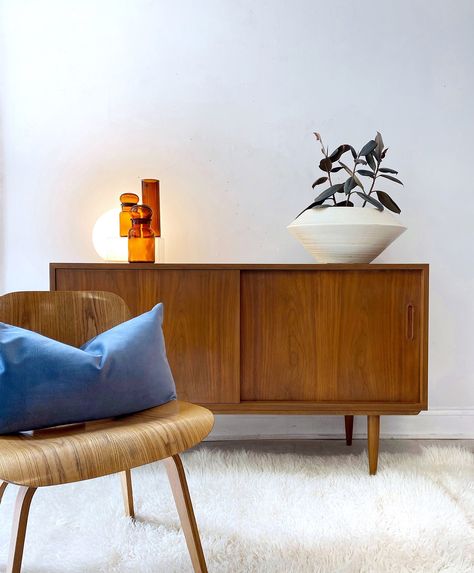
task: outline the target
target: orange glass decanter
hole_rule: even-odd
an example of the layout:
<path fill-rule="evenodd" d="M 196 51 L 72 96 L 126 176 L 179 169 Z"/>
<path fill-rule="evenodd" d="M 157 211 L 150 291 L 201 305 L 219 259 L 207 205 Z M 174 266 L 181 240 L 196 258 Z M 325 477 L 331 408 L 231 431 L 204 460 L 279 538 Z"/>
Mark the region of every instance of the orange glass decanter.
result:
<path fill-rule="evenodd" d="M 146 205 L 136 205 L 130 208 L 130 213 L 132 226 L 128 233 L 128 256 L 129 262 L 155 262 L 155 236 L 151 227 L 152 209 Z"/>
<path fill-rule="evenodd" d="M 124 193 L 120 195 L 121 207 L 122 209 L 119 215 L 120 225 L 120 237 L 128 237 L 128 233 L 131 226 L 131 220 L 130 211 L 133 206 L 137 205 L 139 198 L 137 194 L 131 193 Z"/>

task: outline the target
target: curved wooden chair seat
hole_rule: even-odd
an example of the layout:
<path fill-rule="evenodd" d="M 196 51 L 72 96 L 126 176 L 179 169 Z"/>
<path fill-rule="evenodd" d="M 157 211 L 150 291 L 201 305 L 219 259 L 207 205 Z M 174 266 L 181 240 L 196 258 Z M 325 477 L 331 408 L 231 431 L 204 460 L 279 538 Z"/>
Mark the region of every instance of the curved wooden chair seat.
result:
<path fill-rule="evenodd" d="M 20 486 L 13 519 L 12 540 L 7 573 L 20 573 L 29 508 L 37 487 L 56 485 L 90 479 L 120 472 L 126 516 L 134 517 L 131 469 L 158 460 L 164 461 L 195 573 L 206 573 L 207 569 L 182 463 L 179 454 L 202 441 L 213 427 L 213 413 L 202 407 L 177 400 L 160 406 L 126 416 L 8 435 L 0 436 L 0 502 L 8 483 Z M 11 293 L 0 297 L 0 321 L 32 330 L 74 346 L 79 346 L 92 337 L 130 318 L 130 312 L 124 301 L 115 294 L 103 292 L 65 292 L 27 292 Z"/>
<path fill-rule="evenodd" d="M 208 435 L 213 425 L 213 414 L 202 407 L 179 401 L 174 401 L 164 405 L 123 417 L 35 431 L 36 432 L 0 436 L 0 476 L 3 480 L 14 484 L 35 487 L 51 486 L 94 478 L 126 470 L 176 455 L 198 444 Z"/>

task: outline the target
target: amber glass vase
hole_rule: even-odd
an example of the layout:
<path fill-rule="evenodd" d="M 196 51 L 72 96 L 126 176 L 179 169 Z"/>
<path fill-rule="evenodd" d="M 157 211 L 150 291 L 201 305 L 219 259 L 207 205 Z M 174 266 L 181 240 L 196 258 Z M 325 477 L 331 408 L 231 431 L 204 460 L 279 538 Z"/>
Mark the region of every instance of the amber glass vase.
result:
<path fill-rule="evenodd" d="M 151 227 L 152 209 L 146 205 L 136 205 L 130 208 L 131 221 L 132 225 L 128 233 L 128 256 L 129 262 L 155 262 L 155 236 Z"/>
<path fill-rule="evenodd" d="M 152 217 L 151 226 L 155 234 L 155 237 L 161 237 L 160 208 L 160 184 L 159 180 L 153 179 L 142 179 L 142 200 L 144 204 L 149 205 L 152 210 Z"/>
<path fill-rule="evenodd" d="M 130 211 L 133 206 L 137 205 L 139 198 L 137 194 L 131 193 L 124 193 L 120 195 L 121 207 L 121 211 L 119 215 L 120 225 L 120 237 L 128 237 L 128 233 L 131 226 L 131 218 Z"/>

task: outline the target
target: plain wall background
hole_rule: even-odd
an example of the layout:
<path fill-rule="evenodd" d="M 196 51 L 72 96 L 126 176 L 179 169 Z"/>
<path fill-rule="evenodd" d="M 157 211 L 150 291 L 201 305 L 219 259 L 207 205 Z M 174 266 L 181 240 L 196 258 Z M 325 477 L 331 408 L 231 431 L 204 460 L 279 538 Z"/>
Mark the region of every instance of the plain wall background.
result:
<path fill-rule="evenodd" d="M 398 169 L 406 187 L 388 183 L 409 230 L 377 260 L 381 262 L 429 262 L 431 266 L 430 367 L 430 405 L 436 410 L 455 411 L 448 424 L 456 424 L 457 414 L 474 415 L 473 335 L 474 199 L 472 164 L 474 69 L 474 3 L 470 0 L 315 1 L 305 0 L 154 0 L 4 0 L 2 14 L 2 86 L 1 105 L 2 192 L 1 291 L 48 289 L 48 262 L 98 261 L 91 242 L 92 225 L 101 213 L 116 205 L 119 193 L 138 190 L 141 177 L 161 179 L 163 232 L 168 262 L 312 262 L 304 250 L 284 228 L 314 196 L 310 185 L 318 175 L 319 149 L 311 132 L 320 131 L 331 147 L 346 141 L 360 147 L 380 129 L 390 150 L 385 164 Z"/>

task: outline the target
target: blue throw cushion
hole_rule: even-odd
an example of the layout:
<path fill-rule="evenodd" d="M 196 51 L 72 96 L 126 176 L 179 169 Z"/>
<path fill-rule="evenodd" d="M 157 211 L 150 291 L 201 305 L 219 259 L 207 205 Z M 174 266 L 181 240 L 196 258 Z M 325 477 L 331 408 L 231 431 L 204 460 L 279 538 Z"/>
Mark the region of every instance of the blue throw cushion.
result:
<path fill-rule="evenodd" d="M 160 405 L 176 398 L 175 386 L 167 359 L 162 329 L 163 305 L 158 303 L 152 310 L 100 334 L 87 342 L 79 349 L 46 337 L 26 329 L 0 323 L 0 433 L 9 433 L 127 414 Z"/>

